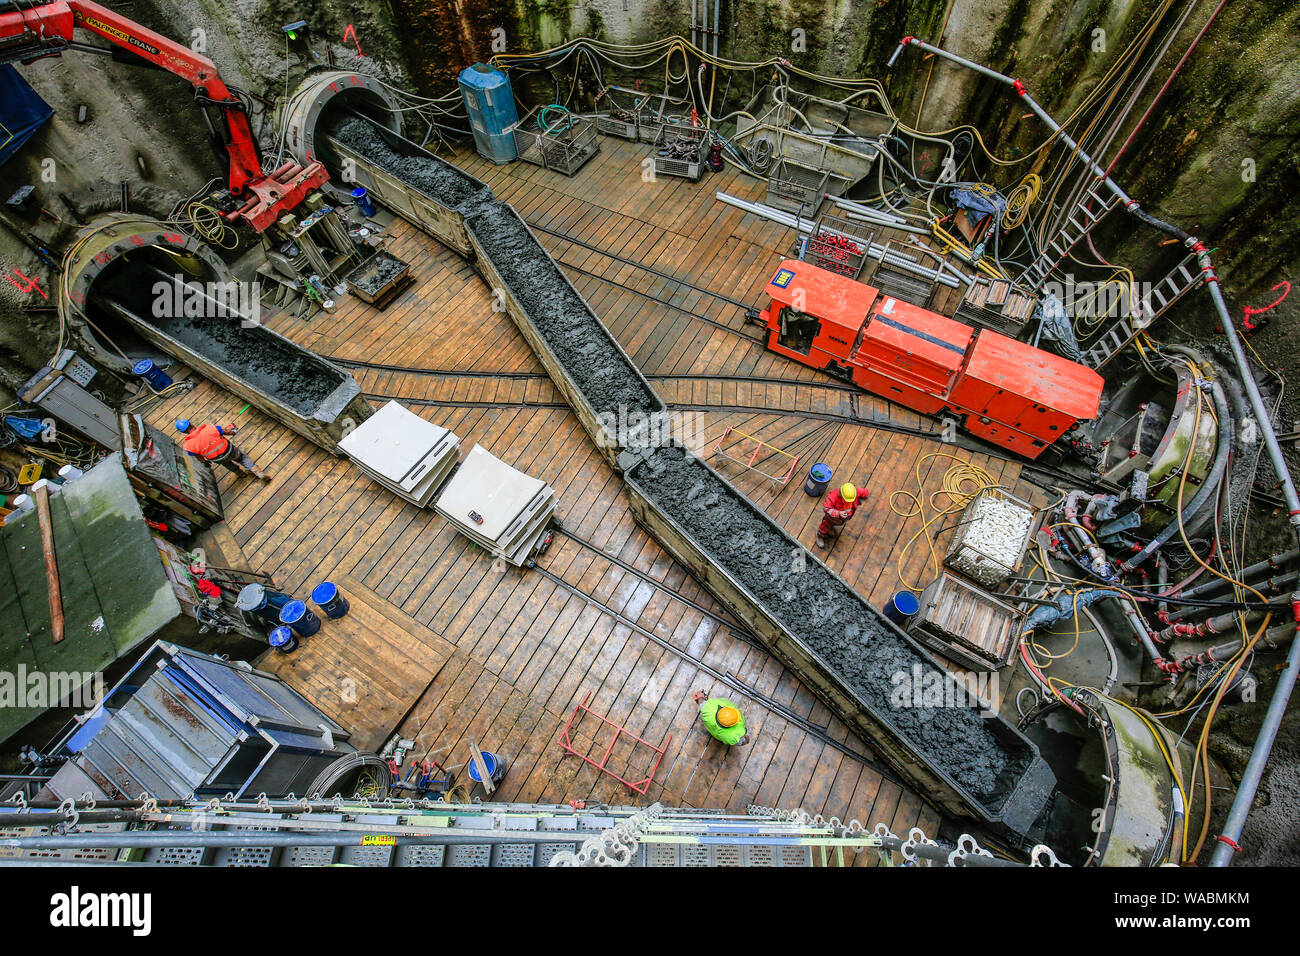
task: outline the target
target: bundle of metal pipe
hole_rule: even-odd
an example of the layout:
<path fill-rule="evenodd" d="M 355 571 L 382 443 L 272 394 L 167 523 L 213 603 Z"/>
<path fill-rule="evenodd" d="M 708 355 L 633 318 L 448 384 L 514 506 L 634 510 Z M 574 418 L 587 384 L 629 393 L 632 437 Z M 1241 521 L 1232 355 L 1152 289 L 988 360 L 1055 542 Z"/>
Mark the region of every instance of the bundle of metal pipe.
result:
<path fill-rule="evenodd" d="M 1175 644 L 1170 647 L 1171 656 L 1178 661 L 1180 666 L 1185 669 L 1202 664 L 1222 662 L 1242 649 L 1241 639 L 1216 644 L 1197 651 L 1193 644 Z M 1256 646 L 1256 651 L 1276 651 L 1292 643 L 1296 636 L 1296 629 L 1293 623 L 1288 622 L 1270 627 Z"/>
<path fill-rule="evenodd" d="M 1300 572 L 1292 572 L 1275 577 L 1267 578 L 1263 580 L 1251 581 L 1247 578 L 1242 579 L 1252 587 L 1267 596 L 1284 594 L 1294 590 L 1300 578 Z M 1163 619 L 1167 623 L 1175 623 L 1206 614 L 1212 609 L 1201 607 L 1182 607 L 1165 615 Z M 1200 600 L 1205 599 L 1202 594 L 1187 592 L 1179 596 Z M 1220 581 L 1224 589 L 1230 586 L 1230 582 Z M 1222 600 L 1229 600 L 1229 596 L 1223 595 Z M 1215 595 L 1213 590 L 1209 599 L 1213 599 Z M 1247 595 L 1248 599 L 1254 600 L 1253 595 Z"/>
<path fill-rule="evenodd" d="M 946 266 L 941 270 L 931 269 L 896 252 L 888 252 L 879 243 L 871 243 L 868 250 L 869 257 L 955 289 L 962 283 L 952 268 Z M 811 233 L 815 226 L 815 221 L 759 203 L 751 202 L 718 190 L 714 196 L 720 201 L 798 231 L 801 235 Z M 878 223 L 893 227 L 894 223 Z"/>
<path fill-rule="evenodd" d="M 1217 615 L 1195 624 L 1185 623 L 1170 624 L 1155 634 L 1155 639 L 1160 643 L 1166 643 L 1178 637 L 1204 636 L 1224 633 L 1236 627 L 1241 620 L 1240 612 L 1231 611 Z M 1264 611 L 1252 611 L 1245 614 L 1244 621 L 1248 625 L 1263 618 Z"/>

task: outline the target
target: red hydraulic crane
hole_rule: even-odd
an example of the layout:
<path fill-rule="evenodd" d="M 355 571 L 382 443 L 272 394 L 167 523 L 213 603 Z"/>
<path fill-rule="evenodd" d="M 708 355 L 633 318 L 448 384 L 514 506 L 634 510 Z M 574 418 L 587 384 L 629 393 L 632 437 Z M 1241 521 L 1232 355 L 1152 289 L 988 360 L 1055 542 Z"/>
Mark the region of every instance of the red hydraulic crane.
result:
<path fill-rule="evenodd" d="M 226 214 L 228 219 L 245 222 L 261 233 L 285 212 L 296 207 L 313 190 L 328 182 L 328 173 L 319 162 L 303 167 L 291 161 L 270 173 L 264 173 L 244 102 L 224 83 L 212 61 L 182 45 L 90 0 L 60 0 L 46 3 L 27 0 L 0 1 L 0 63 L 14 61 L 24 64 L 78 47 L 73 38 L 77 27 L 98 35 L 143 60 L 187 80 L 193 86 L 196 102 L 202 107 L 212 106 L 221 109 L 225 128 L 223 145 L 228 158 L 228 187 L 230 195 L 241 203 Z M 104 51 L 86 44 L 82 49 Z"/>

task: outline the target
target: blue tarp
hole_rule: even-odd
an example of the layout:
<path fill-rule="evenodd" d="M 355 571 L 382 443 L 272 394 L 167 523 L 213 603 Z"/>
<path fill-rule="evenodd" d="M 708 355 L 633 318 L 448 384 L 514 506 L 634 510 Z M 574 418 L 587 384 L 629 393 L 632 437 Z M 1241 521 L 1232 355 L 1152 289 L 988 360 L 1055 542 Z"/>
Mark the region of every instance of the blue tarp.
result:
<path fill-rule="evenodd" d="M 41 420 L 21 418 L 7 415 L 2 421 L 22 437 L 30 441 L 40 435 L 44 427 Z"/>
<path fill-rule="evenodd" d="M 958 188 L 951 191 L 951 200 L 956 207 L 968 210 L 978 214 L 976 218 L 986 215 L 995 214 L 1000 217 L 1006 208 L 1006 200 L 998 193 L 986 195 L 965 189 Z"/>
<path fill-rule="evenodd" d="M 52 109 L 18 73 L 12 65 L 0 65 L 0 164 L 5 163 L 36 131 L 53 113 Z"/>

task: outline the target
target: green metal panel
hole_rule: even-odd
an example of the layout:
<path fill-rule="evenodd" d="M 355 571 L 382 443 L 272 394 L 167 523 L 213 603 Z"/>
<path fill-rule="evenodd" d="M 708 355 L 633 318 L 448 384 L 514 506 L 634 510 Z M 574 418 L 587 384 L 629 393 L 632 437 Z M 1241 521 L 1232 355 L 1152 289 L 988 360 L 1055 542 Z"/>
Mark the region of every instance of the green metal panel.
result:
<path fill-rule="evenodd" d="M 53 642 L 38 518 L 33 511 L 0 528 L 0 694 L 4 694 L 4 674 L 16 680 L 22 666 L 28 674 L 91 674 L 103 671 L 183 613 L 123 467 L 116 458 L 108 458 L 50 498 L 50 502 L 65 620 L 65 640 L 56 646 Z M 0 738 L 5 740 L 46 708 L 0 706 Z M 69 676 L 53 686 L 71 689 Z"/>

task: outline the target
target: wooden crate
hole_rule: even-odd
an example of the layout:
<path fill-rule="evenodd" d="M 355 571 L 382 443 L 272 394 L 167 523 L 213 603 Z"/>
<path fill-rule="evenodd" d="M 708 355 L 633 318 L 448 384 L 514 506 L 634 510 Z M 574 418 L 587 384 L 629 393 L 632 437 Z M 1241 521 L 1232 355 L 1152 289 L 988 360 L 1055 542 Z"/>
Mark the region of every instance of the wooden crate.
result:
<path fill-rule="evenodd" d="M 1007 665 L 1017 652 L 1024 616 L 1021 612 L 962 578 L 945 573 L 924 589 L 919 599 L 920 609 L 910 622 L 910 633 L 919 642 L 958 663 L 977 671 L 993 671 Z"/>
<path fill-rule="evenodd" d="M 351 293 L 374 307 L 382 310 L 408 285 L 414 281 L 410 264 L 384 251 L 377 251 L 374 255 L 356 267 L 344 279 Z M 363 281 L 385 266 L 392 270 L 388 279 L 376 289 L 370 290 L 361 285 Z"/>

